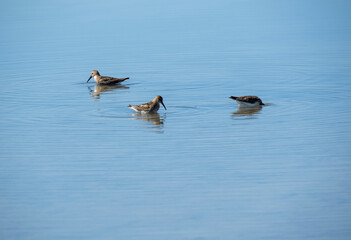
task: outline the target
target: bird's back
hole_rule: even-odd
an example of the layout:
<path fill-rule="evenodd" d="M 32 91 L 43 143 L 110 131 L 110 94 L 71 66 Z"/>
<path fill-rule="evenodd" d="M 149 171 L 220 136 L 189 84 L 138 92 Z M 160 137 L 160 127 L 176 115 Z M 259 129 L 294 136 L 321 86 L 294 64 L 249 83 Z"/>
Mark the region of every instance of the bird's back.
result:
<path fill-rule="evenodd" d="M 138 105 L 129 105 L 129 109 L 130 108 L 136 111 L 143 112 L 148 112 L 157 111 L 159 107 L 159 106 L 157 107 L 158 104 L 157 104 L 152 101 L 150 101 L 150 102 Z"/>

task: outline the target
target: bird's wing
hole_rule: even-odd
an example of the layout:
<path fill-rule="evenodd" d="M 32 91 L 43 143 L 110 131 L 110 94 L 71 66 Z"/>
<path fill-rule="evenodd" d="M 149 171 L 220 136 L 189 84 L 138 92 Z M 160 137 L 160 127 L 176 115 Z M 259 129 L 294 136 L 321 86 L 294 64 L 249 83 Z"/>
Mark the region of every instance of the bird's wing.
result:
<path fill-rule="evenodd" d="M 138 105 L 133 105 L 136 110 L 141 111 L 147 111 L 145 112 L 149 111 L 152 105 L 152 101 L 150 102 Z"/>
<path fill-rule="evenodd" d="M 254 103 L 260 100 L 257 96 L 244 96 L 242 97 L 238 97 L 236 100 L 249 103 Z"/>
<path fill-rule="evenodd" d="M 105 77 L 101 77 L 100 83 L 103 84 L 107 84 L 118 83 L 123 81 L 127 79 L 125 78 L 119 78 L 107 77 L 103 76 Z"/>

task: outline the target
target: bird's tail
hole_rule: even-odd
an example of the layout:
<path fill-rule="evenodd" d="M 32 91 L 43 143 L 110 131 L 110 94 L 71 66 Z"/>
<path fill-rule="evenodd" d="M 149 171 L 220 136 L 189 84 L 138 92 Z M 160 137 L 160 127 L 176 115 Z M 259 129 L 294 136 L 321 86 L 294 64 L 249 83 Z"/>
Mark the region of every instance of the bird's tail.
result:
<path fill-rule="evenodd" d="M 238 98 L 234 96 L 230 96 L 229 98 L 235 100 Z"/>

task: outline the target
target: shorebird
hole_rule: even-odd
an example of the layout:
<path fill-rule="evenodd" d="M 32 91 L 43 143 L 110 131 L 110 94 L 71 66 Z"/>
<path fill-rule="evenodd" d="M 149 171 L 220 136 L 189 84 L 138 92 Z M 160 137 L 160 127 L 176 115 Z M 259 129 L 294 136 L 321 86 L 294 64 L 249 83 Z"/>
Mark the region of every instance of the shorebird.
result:
<path fill-rule="evenodd" d="M 105 76 L 101 76 L 99 72 L 97 70 L 93 70 L 91 73 L 91 75 L 87 81 L 87 84 L 91 78 L 94 77 L 95 82 L 98 84 L 108 85 L 111 84 L 116 84 L 124 81 L 128 79 L 129 79 L 129 77 L 125 78 L 117 78 Z"/>
<path fill-rule="evenodd" d="M 254 107 L 258 106 L 265 105 L 259 97 L 255 96 L 246 96 L 236 97 L 232 96 L 228 98 L 235 100 L 239 105 L 239 106 L 248 107 Z"/>
<path fill-rule="evenodd" d="M 158 111 L 160 104 L 161 103 L 165 109 L 166 110 L 167 110 L 163 102 L 163 98 L 162 97 L 158 95 L 151 101 L 150 102 L 139 105 L 129 105 L 128 107 L 136 111 L 136 112 L 147 113 L 155 113 Z"/>

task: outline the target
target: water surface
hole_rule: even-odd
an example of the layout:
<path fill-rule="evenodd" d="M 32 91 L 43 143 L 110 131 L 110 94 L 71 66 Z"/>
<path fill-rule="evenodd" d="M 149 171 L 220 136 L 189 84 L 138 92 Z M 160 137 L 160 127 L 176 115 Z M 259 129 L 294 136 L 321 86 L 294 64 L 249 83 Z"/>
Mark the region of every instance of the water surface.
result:
<path fill-rule="evenodd" d="M 2 80 L 2 96 L 0 100 L 0 239 L 272 239 L 349 239 L 351 235 L 351 161 L 351 101 L 351 26 L 348 1 L 215 1 L 178 1 L 174 2 L 133 0 L 129 1 L 59 1 L 12 1 L 4 4 L 0 27 L 1 37 L 0 41 Z M 148 115 L 138 114 L 127 108 L 128 104 L 140 104 L 151 100 L 157 95 L 163 96 L 167 111 L 161 107 L 158 114 Z M 131 78 L 119 86 L 103 87 L 86 82 L 92 69 L 98 69 L 102 75 Z M 257 95 L 268 105 L 254 111 L 242 111 L 228 96 Z"/>

